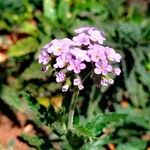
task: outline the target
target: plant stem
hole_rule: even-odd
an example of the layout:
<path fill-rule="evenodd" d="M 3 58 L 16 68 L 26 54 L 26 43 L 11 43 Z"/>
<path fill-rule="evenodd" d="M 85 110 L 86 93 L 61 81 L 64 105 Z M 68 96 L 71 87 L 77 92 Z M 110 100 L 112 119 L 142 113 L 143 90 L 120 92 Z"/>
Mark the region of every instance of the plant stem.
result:
<path fill-rule="evenodd" d="M 68 129 L 72 129 L 73 121 L 74 117 L 74 113 L 77 99 L 79 94 L 79 90 L 76 90 L 73 94 L 71 101 L 70 107 L 69 110 L 68 123 Z"/>
<path fill-rule="evenodd" d="M 93 70 L 93 69 L 83 78 L 82 83 L 86 80 Z"/>

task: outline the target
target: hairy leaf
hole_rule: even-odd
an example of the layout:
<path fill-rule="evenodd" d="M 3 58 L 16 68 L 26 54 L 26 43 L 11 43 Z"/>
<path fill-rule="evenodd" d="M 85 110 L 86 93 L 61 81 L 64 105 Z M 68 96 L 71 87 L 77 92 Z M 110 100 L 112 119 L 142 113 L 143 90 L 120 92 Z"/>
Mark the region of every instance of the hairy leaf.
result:
<path fill-rule="evenodd" d="M 20 138 L 29 145 L 33 147 L 34 147 L 39 150 L 44 149 L 50 149 L 52 146 L 50 142 L 51 141 L 40 136 L 34 135 L 35 136 L 30 136 L 26 134 L 22 134 L 21 136 L 20 134 Z"/>
<path fill-rule="evenodd" d="M 49 69 L 46 73 L 42 72 L 40 64 L 37 62 L 33 62 L 29 67 L 25 69 L 25 70 L 21 75 L 21 76 L 24 80 L 37 79 L 42 79 L 46 78 L 46 74 L 48 76 L 50 76 L 51 72 L 50 67 Z M 50 69 L 50 73 L 49 71 Z"/>
<path fill-rule="evenodd" d="M 19 41 L 13 46 L 9 49 L 8 54 L 10 57 L 18 57 L 28 54 L 37 50 L 38 43 L 37 42 L 35 38 L 29 37 L 24 39 L 23 39 Z"/>
<path fill-rule="evenodd" d="M 22 104 L 18 96 L 14 90 L 8 86 L 4 85 L 1 85 L 0 88 L 0 97 L 5 103 L 14 108 L 18 110 L 22 110 L 23 108 L 22 109 Z"/>
<path fill-rule="evenodd" d="M 88 121 L 86 121 L 88 122 L 82 125 L 76 126 L 75 127 L 75 131 L 76 129 L 78 133 L 79 131 L 79 134 L 90 137 L 94 137 L 102 132 L 102 129 L 106 127 L 109 124 L 113 122 L 117 122 L 121 119 L 123 119 L 127 116 L 125 114 L 109 113 L 107 114 L 99 115 L 92 119 Z"/>

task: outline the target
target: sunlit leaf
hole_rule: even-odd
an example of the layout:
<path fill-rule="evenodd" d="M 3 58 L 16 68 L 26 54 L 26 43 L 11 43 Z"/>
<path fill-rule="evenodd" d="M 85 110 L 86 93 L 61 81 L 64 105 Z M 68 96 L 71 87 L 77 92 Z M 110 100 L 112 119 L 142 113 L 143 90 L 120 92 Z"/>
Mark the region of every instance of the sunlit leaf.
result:
<path fill-rule="evenodd" d="M 18 110 L 22 110 L 23 108 L 22 104 L 18 96 L 14 90 L 8 86 L 4 85 L 0 85 L 0 97 L 5 103 L 14 108 Z"/>
<path fill-rule="evenodd" d="M 9 57 L 18 57 L 28 54 L 32 52 L 35 52 L 37 49 L 38 44 L 35 38 L 29 37 L 21 40 L 20 40 L 13 46 L 8 50 L 8 53 Z"/>
<path fill-rule="evenodd" d="M 113 122 L 117 122 L 121 119 L 123 119 L 127 116 L 125 114 L 109 113 L 107 114 L 99 115 L 88 121 L 87 122 L 87 123 L 82 124 L 84 125 L 75 126 L 75 131 L 76 129 L 78 133 L 79 131 L 79 134 L 89 137 L 93 137 L 101 133 L 103 128 L 107 126 L 109 124 Z"/>

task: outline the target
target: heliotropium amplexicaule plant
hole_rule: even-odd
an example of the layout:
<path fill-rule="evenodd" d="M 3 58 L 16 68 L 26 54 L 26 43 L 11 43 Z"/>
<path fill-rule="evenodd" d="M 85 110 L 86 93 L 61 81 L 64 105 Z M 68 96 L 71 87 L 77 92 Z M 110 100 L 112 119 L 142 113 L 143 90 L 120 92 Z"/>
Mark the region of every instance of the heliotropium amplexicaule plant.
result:
<path fill-rule="evenodd" d="M 69 90 L 74 92 L 71 102 L 68 117 L 68 130 L 73 130 L 73 122 L 75 106 L 80 90 L 86 90 L 86 87 L 84 87 L 84 80 L 90 75 L 94 82 L 96 77 L 96 83 L 102 86 L 106 86 L 114 83 L 114 80 L 111 78 L 112 74 L 119 75 L 121 72 L 120 68 L 115 65 L 120 62 L 122 56 L 112 48 L 108 46 L 104 46 L 103 44 L 105 40 L 105 36 L 103 32 L 94 27 L 83 27 L 75 30 L 75 36 L 71 39 L 67 38 L 61 39 L 55 39 L 53 40 L 42 48 L 38 57 L 39 63 L 43 65 L 42 70 L 46 72 L 49 68 L 49 67 L 53 68 L 53 73 L 56 77 L 56 81 L 62 85 L 62 91 L 65 92 Z M 98 116 L 101 117 L 103 116 Z M 79 127 L 78 128 L 80 131 Z"/>

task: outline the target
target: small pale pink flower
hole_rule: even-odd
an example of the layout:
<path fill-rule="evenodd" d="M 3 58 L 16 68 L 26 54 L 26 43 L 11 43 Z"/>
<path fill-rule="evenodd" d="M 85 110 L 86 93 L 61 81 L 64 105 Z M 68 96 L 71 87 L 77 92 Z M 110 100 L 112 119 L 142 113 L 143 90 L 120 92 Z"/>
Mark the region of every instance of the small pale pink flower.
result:
<path fill-rule="evenodd" d="M 84 87 L 81 81 L 80 77 L 75 78 L 73 81 L 73 83 L 76 87 L 77 85 L 79 90 L 83 90 L 84 88 Z"/>
<path fill-rule="evenodd" d="M 50 55 L 47 53 L 45 49 L 43 49 L 41 53 L 40 53 L 38 57 L 38 61 L 39 63 L 44 65 L 48 64 L 50 59 Z"/>
<path fill-rule="evenodd" d="M 90 62 L 90 58 L 87 51 L 86 50 L 82 50 L 79 48 L 74 48 L 70 50 L 70 53 L 75 57 L 77 58 L 75 59 L 80 59 L 81 61 L 85 61 L 84 60 L 88 62 Z"/>
<path fill-rule="evenodd" d="M 100 81 L 101 85 L 106 86 L 108 86 L 109 85 L 109 81 L 107 79 L 103 79 Z"/>
<path fill-rule="evenodd" d="M 68 65 L 67 70 L 71 70 L 69 71 L 73 70 L 75 72 L 73 73 L 79 74 L 81 71 L 82 70 L 86 68 L 86 65 L 83 63 L 82 62 L 80 59 L 72 59 L 69 63 L 69 67 Z"/>
<path fill-rule="evenodd" d="M 120 62 L 121 58 L 121 55 L 118 53 L 116 53 L 114 59 L 116 62 Z"/>
<path fill-rule="evenodd" d="M 68 91 L 69 87 L 68 83 L 67 85 L 66 83 L 62 88 L 62 92 L 64 92 Z"/>
<path fill-rule="evenodd" d="M 105 75 L 109 74 L 107 73 L 112 71 L 112 66 L 108 64 L 109 63 L 105 60 L 106 61 L 100 61 L 96 63 L 95 64 L 96 68 L 94 70 L 95 74 L 100 74 Z"/>
<path fill-rule="evenodd" d="M 43 72 L 46 72 L 48 70 L 50 66 L 48 64 L 47 66 L 43 66 L 42 69 Z"/>
<path fill-rule="evenodd" d="M 118 68 L 114 68 L 113 71 L 113 73 L 117 75 L 120 75 L 121 71 L 120 68 L 116 67 Z"/>
<path fill-rule="evenodd" d="M 84 33 L 81 33 L 77 35 L 78 36 L 73 37 L 73 41 L 75 45 L 79 46 L 83 45 L 87 45 L 90 44 L 89 36 L 88 35 Z"/>
<path fill-rule="evenodd" d="M 108 80 L 109 84 L 114 84 L 114 80 L 112 79 L 110 79 Z"/>
<path fill-rule="evenodd" d="M 67 53 L 70 49 L 70 47 L 69 47 L 72 43 L 72 41 L 71 40 L 66 38 L 67 39 L 57 40 L 57 39 L 52 41 L 51 44 L 51 45 L 48 49 L 47 51 L 49 51 L 47 52 L 51 54 L 52 52 L 55 56 L 59 56 L 63 53 Z"/>
<path fill-rule="evenodd" d="M 114 61 L 115 54 L 116 54 L 115 50 L 109 47 L 105 47 L 105 52 L 108 59 L 108 60 L 113 61 Z"/>
<path fill-rule="evenodd" d="M 80 85 L 81 83 L 81 79 L 78 77 L 74 79 L 73 82 L 74 85 Z"/>
<path fill-rule="evenodd" d="M 56 75 L 56 82 L 63 82 L 64 81 L 66 76 L 65 73 L 61 72 L 57 72 Z"/>
<path fill-rule="evenodd" d="M 62 55 L 57 57 L 56 60 L 56 64 L 54 64 L 54 68 L 62 68 L 66 66 L 68 62 L 72 59 L 72 56 L 68 53 L 63 53 Z"/>
<path fill-rule="evenodd" d="M 86 32 L 90 29 L 92 28 L 90 27 L 82 27 L 77 29 L 73 31 L 78 34 L 81 33 Z"/>
<path fill-rule="evenodd" d="M 105 50 L 103 46 L 96 44 L 89 46 L 89 48 L 88 53 L 90 57 L 93 62 L 97 62 L 101 60 L 105 60 L 106 59 Z"/>
<path fill-rule="evenodd" d="M 105 39 L 101 32 L 97 30 L 89 30 L 89 32 L 87 32 L 91 35 L 89 36 L 92 41 L 94 42 L 98 42 L 99 44 L 103 44 L 103 43 Z"/>
<path fill-rule="evenodd" d="M 83 90 L 84 88 L 85 87 L 81 84 L 79 84 L 78 87 L 79 90 Z"/>
<path fill-rule="evenodd" d="M 105 50 L 108 60 L 118 62 L 120 62 L 121 58 L 121 55 L 120 54 L 115 52 L 115 50 L 109 47 L 106 47 L 106 50 Z"/>

